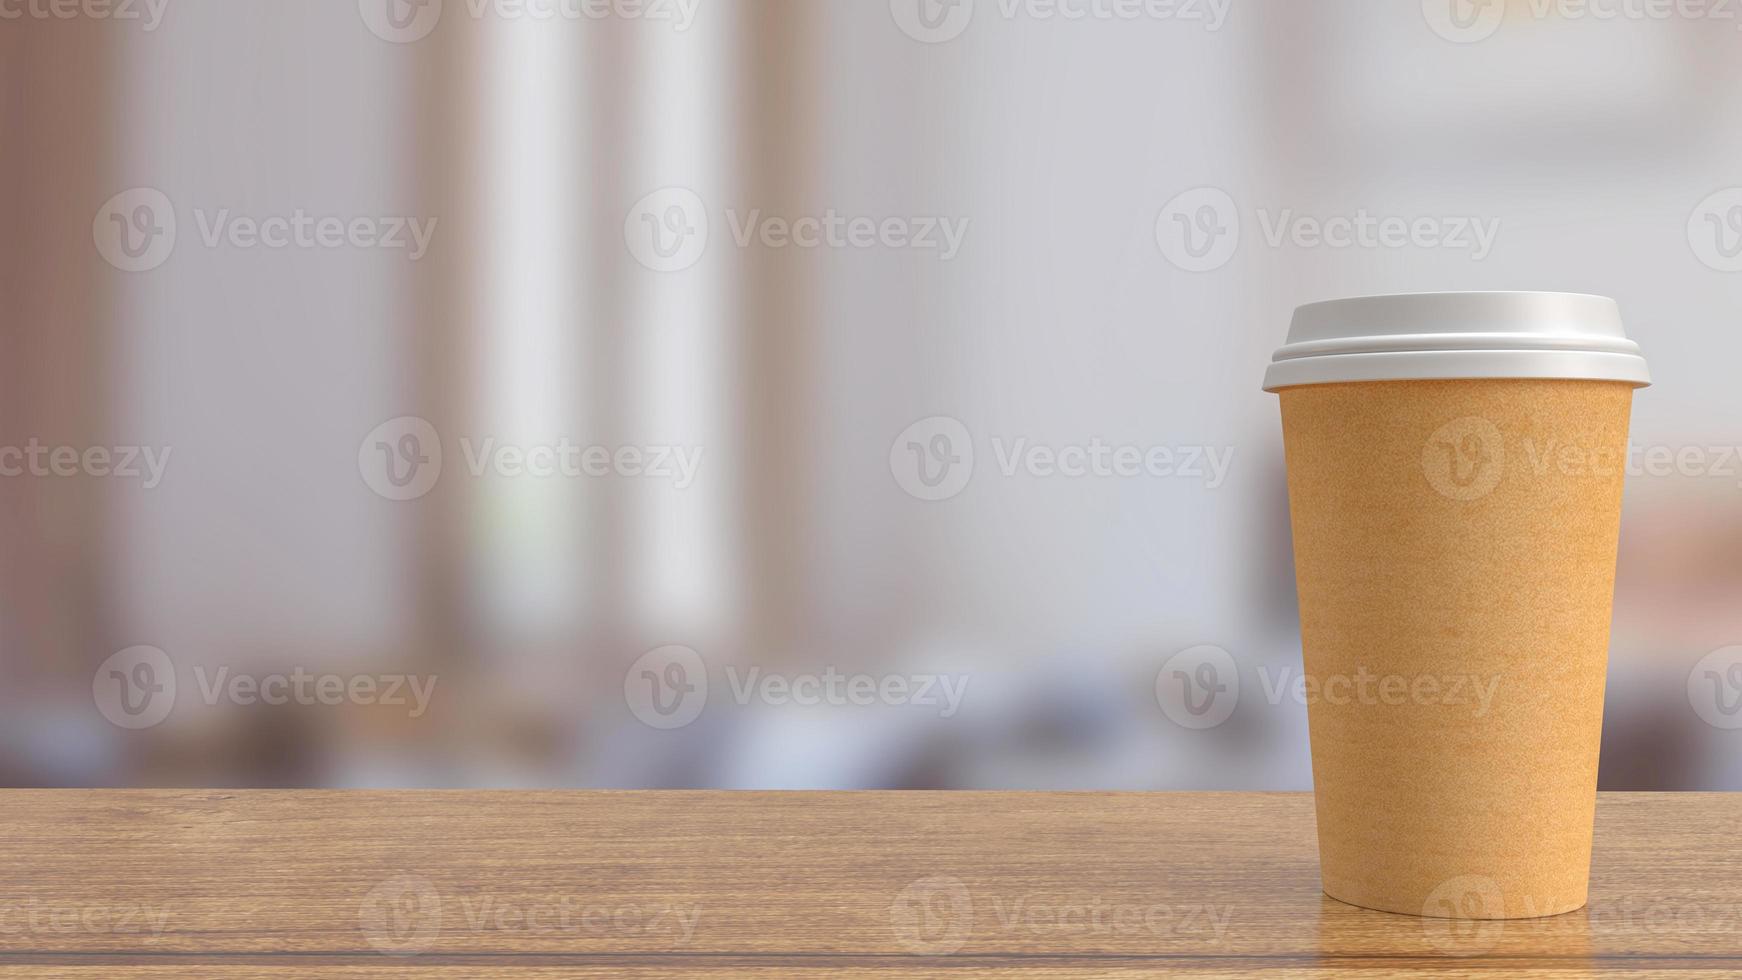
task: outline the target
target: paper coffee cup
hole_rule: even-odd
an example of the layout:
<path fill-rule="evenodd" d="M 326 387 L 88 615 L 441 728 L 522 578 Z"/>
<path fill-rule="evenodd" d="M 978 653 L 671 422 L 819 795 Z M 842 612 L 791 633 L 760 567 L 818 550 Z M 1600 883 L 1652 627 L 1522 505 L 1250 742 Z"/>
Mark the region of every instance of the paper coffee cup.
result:
<path fill-rule="evenodd" d="M 1359 298 L 1302 306 L 1264 384 L 1281 396 L 1301 621 L 1323 888 L 1330 897 L 1366 908 L 1426 916 L 1483 919 L 1547 916 L 1578 909 L 1586 903 L 1614 573 L 1632 393 L 1650 381 L 1639 347 L 1626 338 L 1615 303 L 1602 297 L 1546 293 L 1446 293 Z"/>

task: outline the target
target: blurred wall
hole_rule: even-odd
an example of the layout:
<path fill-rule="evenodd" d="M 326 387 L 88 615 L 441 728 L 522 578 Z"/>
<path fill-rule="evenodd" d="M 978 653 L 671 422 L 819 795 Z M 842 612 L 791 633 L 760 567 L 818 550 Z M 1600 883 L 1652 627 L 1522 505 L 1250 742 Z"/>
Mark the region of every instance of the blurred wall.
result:
<path fill-rule="evenodd" d="M 1295 304 L 1339 295 L 1433 289 L 1558 289 L 1615 295 L 1658 380 L 1639 396 L 1618 585 L 1603 774 L 1604 788 L 1742 788 L 1742 442 L 1733 315 L 1742 286 L 1740 31 L 1719 15 L 1597 18 L 1551 6 L 1248 2 L 1144 5 L 753 0 L 635 5 L 170 0 L 139 22 L 95 13 L 0 20 L 7 139 L 0 148 L 5 348 L 0 353 L 0 445 L 136 450 L 162 471 L 0 477 L 0 643 L 4 643 L 0 775 L 13 784 L 1162 788 L 1308 788 L 1305 706 L 1270 692 L 1300 667 L 1276 402 L 1257 382 Z M 1171 712 L 1158 678 L 1207 646 L 1242 683 L 1209 725 Z M 1167 473 L 1073 478 L 1024 463 L 1029 448 L 1165 451 Z M 1324 240 L 1337 220 L 1427 222 L 1428 235 L 1400 243 Z"/>

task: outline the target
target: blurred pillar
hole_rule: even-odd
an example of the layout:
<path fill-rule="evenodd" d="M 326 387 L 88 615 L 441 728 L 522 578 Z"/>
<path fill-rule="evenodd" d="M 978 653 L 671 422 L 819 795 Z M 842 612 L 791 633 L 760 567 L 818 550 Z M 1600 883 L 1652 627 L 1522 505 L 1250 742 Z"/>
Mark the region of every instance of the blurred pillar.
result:
<path fill-rule="evenodd" d="M 96 250 L 91 225 L 101 205 L 121 188 L 112 185 L 115 69 L 126 25 L 99 20 L 18 19 L 0 25 L 0 207 L 0 418 L 0 447 L 27 448 L 34 439 L 42 445 L 85 447 L 102 444 L 110 377 L 108 287 L 122 273 L 107 265 Z M 0 475 L 0 684 L 15 698 L 39 684 L 82 689 L 105 653 L 102 550 L 105 528 L 100 489 L 92 479 Z"/>
<path fill-rule="evenodd" d="M 479 107 L 481 33 L 473 22 L 455 18 L 415 46 L 414 89 L 420 96 L 412 138 L 418 147 L 413 175 L 421 213 L 441 216 L 443 243 L 412 268 L 410 285 L 412 322 L 395 326 L 407 340 L 405 355 L 415 406 L 451 447 L 455 435 L 466 432 L 479 339 L 474 329 L 479 267 L 478 121 L 488 109 Z M 407 576 L 416 584 L 418 632 L 412 639 L 417 653 L 441 669 L 466 665 L 478 645 L 466 563 L 473 487 L 460 476 L 463 461 L 456 458 L 443 463 L 454 474 L 419 504 L 419 531 Z"/>
<path fill-rule="evenodd" d="M 746 643 L 765 660 L 794 656 L 812 641 L 816 535 L 813 526 L 825 394 L 814 389 L 818 372 L 818 282 L 828 267 L 826 249 L 758 249 L 753 246 L 744 263 L 742 417 L 745 453 Z M 818 212 L 820 98 L 825 80 L 819 64 L 828 5 L 768 0 L 741 6 L 745 105 L 750 107 L 742 152 L 746 162 L 742 209 L 789 217 Z"/>

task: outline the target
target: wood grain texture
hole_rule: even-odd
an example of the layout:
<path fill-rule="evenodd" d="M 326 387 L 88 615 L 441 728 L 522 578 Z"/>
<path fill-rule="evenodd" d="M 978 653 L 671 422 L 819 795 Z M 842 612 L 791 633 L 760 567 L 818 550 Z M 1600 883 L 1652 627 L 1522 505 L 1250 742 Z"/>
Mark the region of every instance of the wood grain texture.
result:
<path fill-rule="evenodd" d="M 741 793 L 455 793 L 6 791 L 0 804 L 0 972 L 59 977 L 520 976 L 890 976 L 1024 972 L 1042 976 L 1170 974 L 1324 976 L 1344 970 L 1374 976 L 1428 966 L 1446 975 L 1525 976 L 1596 972 L 1687 977 L 1742 972 L 1742 797 L 1711 794 L 1605 794 L 1599 803 L 1591 905 L 1558 918 L 1501 922 L 1431 920 L 1353 909 L 1319 893 L 1311 797 L 1303 794 Z"/>

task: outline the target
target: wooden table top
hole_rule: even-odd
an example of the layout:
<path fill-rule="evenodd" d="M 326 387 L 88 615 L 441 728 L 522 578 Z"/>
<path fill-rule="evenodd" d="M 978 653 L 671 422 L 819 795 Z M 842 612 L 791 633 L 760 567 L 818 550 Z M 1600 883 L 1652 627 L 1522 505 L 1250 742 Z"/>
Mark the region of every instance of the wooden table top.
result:
<path fill-rule="evenodd" d="M 1260 969 L 1298 977 L 1432 967 L 1449 975 L 1527 976 L 1606 972 L 1684 977 L 1742 972 L 1742 794 L 1605 794 L 1599 803 L 1591 905 L 1555 919 L 1482 923 L 1421 919 L 1349 908 L 1319 892 L 1311 799 L 1305 794 L 774 793 L 34 791 L 0 792 L 0 973 L 66 977 L 519 976 L 899 976 L 1014 971 L 1046 976 L 1172 974 L 1239 977 Z"/>

